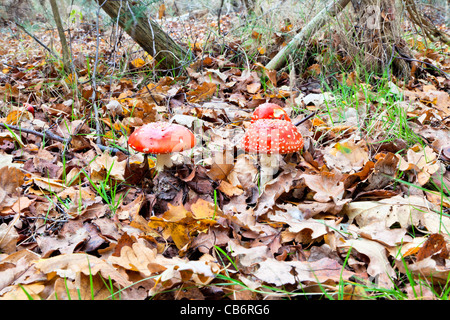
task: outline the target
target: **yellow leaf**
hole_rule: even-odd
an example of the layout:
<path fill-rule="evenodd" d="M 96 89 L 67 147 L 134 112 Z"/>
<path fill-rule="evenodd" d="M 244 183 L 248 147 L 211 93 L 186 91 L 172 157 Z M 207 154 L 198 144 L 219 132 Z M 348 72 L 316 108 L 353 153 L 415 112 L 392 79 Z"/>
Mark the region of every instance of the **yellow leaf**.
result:
<path fill-rule="evenodd" d="M 24 120 L 33 120 L 33 116 L 32 115 L 29 111 L 23 110 L 13 110 L 7 115 L 6 122 L 8 124 L 15 125 Z"/>
<path fill-rule="evenodd" d="M 137 59 L 132 60 L 131 64 L 136 68 L 140 68 L 146 64 L 144 60 L 140 58 L 135 58 Z"/>
<path fill-rule="evenodd" d="M 169 210 L 165 212 L 162 216 L 165 220 L 173 222 L 177 222 L 187 217 L 191 216 L 191 213 L 187 210 L 182 205 L 178 206 L 174 206 L 169 203 L 168 206 Z"/>
<path fill-rule="evenodd" d="M 204 200 L 199 198 L 196 203 L 192 204 L 191 206 L 191 210 L 194 218 L 197 219 L 207 219 L 211 218 L 215 216 L 218 210 L 213 203 Z"/>

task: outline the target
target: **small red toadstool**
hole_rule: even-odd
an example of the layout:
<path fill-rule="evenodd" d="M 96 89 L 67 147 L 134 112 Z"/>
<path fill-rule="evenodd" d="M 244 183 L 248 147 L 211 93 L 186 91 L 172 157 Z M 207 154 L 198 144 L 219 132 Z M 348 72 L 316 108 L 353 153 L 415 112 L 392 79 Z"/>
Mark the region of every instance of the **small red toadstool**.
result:
<path fill-rule="evenodd" d="M 304 142 L 301 134 L 292 122 L 278 119 L 260 119 L 251 124 L 244 136 L 242 142 L 242 149 L 247 152 L 259 154 L 261 167 L 260 176 L 261 186 L 265 185 L 272 177 L 276 171 L 278 164 L 278 154 L 284 154 L 293 153 L 302 149 Z"/>
<path fill-rule="evenodd" d="M 35 111 L 34 106 L 28 103 L 24 103 L 23 105 L 27 111 L 29 111 L 34 117 Z"/>
<path fill-rule="evenodd" d="M 179 152 L 190 149 L 194 146 L 196 141 L 193 133 L 185 127 L 181 125 L 164 122 L 153 122 L 142 126 L 134 131 L 130 136 L 128 140 L 129 146 L 135 150 L 147 154 L 156 154 L 156 163 L 155 170 L 158 172 L 162 170 L 165 166 L 169 168 L 172 166 L 171 155 L 172 152 Z"/>
<path fill-rule="evenodd" d="M 278 119 L 287 121 L 291 121 L 288 114 L 286 112 L 282 107 L 276 104 L 272 103 L 266 103 L 259 105 L 254 111 L 252 115 L 251 120 L 252 123 L 258 120 L 263 119 Z"/>

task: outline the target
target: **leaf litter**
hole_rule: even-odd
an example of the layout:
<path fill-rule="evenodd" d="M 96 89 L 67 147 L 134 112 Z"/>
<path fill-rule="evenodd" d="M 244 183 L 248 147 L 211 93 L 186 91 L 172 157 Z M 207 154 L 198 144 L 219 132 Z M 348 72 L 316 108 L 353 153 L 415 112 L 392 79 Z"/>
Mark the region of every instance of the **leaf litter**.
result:
<path fill-rule="evenodd" d="M 337 295 L 340 281 L 345 281 L 345 297 L 370 298 L 372 288 L 390 289 L 400 285 L 404 273 L 446 283 L 449 273 L 449 180 L 448 160 L 450 109 L 447 79 L 432 76 L 401 88 L 391 82 L 391 89 L 403 93 L 406 99 L 399 104 L 414 120 L 412 126 L 415 133 L 424 137 L 425 144 L 409 146 L 401 139 L 385 142 L 379 134 L 362 136 L 354 109 L 348 107 L 346 122 L 334 124 L 326 104 L 337 105 L 336 97 L 330 92 L 319 93 L 315 89 L 293 90 L 288 83 L 289 76 L 268 71 L 259 62 L 241 69 L 232 56 L 223 55 L 214 48 L 208 53 L 196 48 L 198 60 L 186 69 L 190 79 L 166 76 L 154 81 L 143 77 L 105 78 L 97 91 L 101 118 L 105 131 L 101 138 L 102 145 L 117 148 L 114 152 L 100 148 L 90 118 L 93 87 L 80 81 L 77 87 L 83 98 L 74 100 L 66 81 L 52 83 L 59 67 L 48 61 L 32 39 L 25 39 L 31 48 L 28 57 L 5 50 L 17 44 L 18 39 L 7 37 L 1 40 L 5 63 L 25 65 L 26 71 L 17 73 L 5 68 L 0 83 L 1 123 L 52 134 L 61 140 L 1 128 L 0 137 L 0 280 L 0 299 L 66 299 L 76 297 L 91 299 L 90 285 L 94 287 L 95 299 L 240 299 L 282 299 L 290 295 L 316 293 L 319 288 Z M 284 158 L 274 178 L 263 186 L 258 185 L 258 159 L 254 155 L 239 153 L 239 141 L 248 126 L 254 107 L 268 101 L 279 104 L 294 117 L 306 117 L 293 111 L 295 106 L 317 114 L 299 127 L 306 140 L 304 152 Z M 155 121 L 170 121 L 195 129 L 200 142 L 192 150 L 172 156 L 176 166 L 155 176 L 153 159 L 134 152 L 127 145 L 127 136 L 140 126 Z M 145 55 L 130 62 L 134 70 L 144 70 L 152 66 Z M 321 66 L 313 63 L 304 75 L 313 81 Z M 79 74 L 86 76 L 87 70 L 82 58 L 77 65 Z M 81 41 L 74 45 L 75 50 L 91 50 Z M 434 59 L 448 69 L 448 64 L 437 52 Z M 100 52 L 105 55 L 109 51 L 106 43 L 100 43 Z M 409 298 L 415 298 L 408 283 L 405 288 Z M 34 105 L 34 115 L 25 108 L 27 103 Z M 107 73 L 106 63 L 99 66 Z M 368 111 L 375 105 L 366 105 Z"/>

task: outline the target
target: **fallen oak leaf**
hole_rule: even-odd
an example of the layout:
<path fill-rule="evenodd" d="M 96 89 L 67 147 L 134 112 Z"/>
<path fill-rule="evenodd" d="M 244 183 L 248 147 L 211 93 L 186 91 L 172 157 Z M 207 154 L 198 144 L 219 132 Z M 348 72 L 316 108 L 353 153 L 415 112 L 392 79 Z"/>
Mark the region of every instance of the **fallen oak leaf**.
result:
<path fill-rule="evenodd" d="M 257 205 L 255 209 L 255 215 L 259 216 L 265 213 L 270 210 L 273 206 L 278 198 L 284 193 L 288 193 L 294 186 L 294 182 L 304 175 L 299 171 L 289 166 L 286 166 L 284 171 L 279 174 L 276 178 L 268 182 L 264 187 L 263 191 L 259 197 Z"/>
<path fill-rule="evenodd" d="M 18 188 L 21 187 L 24 183 L 25 174 L 18 168 L 6 165 L 0 168 L 0 208 L 12 206 L 19 198 L 19 193 Z"/>
<path fill-rule="evenodd" d="M 265 282 L 280 286 L 305 282 L 319 283 L 323 283 L 330 280 L 336 283 L 344 279 L 348 279 L 355 274 L 347 270 L 334 259 L 326 258 L 311 262 L 307 261 L 281 261 L 271 258 L 259 263 L 259 268 L 252 274 L 257 278 Z"/>
<path fill-rule="evenodd" d="M 418 262 L 424 259 L 437 254 L 440 258 L 444 259 L 448 259 L 449 255 L 449 252 L 447 248 L 447 243 L 443 235 L 438 233 L 430 234 L 426 241 L 418 251 L 416 257 Z"/>
<path fill-rule="evenodd" d="M 174 243 L 179 250 L 183 250 L 190 244 L 193 239 L 193 237 L 199 233 L 208 231 L 211 226 L 218 224 L 218 221 L 211 219 L 212 215 L 214 215 L 214 211 L 208 206 L 198 205 L 196 208 L 194 205 L 194 210 L 198 216 L 197 217 L 191 212 L 185 209 L 183 205 L 175 206 L 168 204 L 169 210 L 164 213 L 161 217 L 151 217 L 148 223 L 149 227 L 156 230 L 162 227 L 162 235 L 166 241 L 170 236 Z"/>
<path fill-rule="evenodd" d="M 350 250 L 355 250 L 359 253 L 367 256 L 370 260 L 367 267 L 367 273 L 371 276 L 375 277 L 381 274 L 387 274 L 390 278 L 396 279 L 397 275 L 394 269 L 392 268 L 387 256 L 387 251 L 385 247 L 381 244 L 375 241 L 374 241 L 361 238 L 357 239 L 352 239 L 344 240 L 338 243 L 338 247 L 342 248 L 346 248 Z"/>
<path fill-rule="evenodd" d="M 3 252 L 7 254 L 10 254 L 16 251 L 16 247 L 19 237 L 19 235 L 14 226 L 18 219 L 20 214 L 16 214 L 13 220 L 10 221 L 9 224 L 3 223 L 0 226 L 0 248 L 1 252 Z"/>
<path fill-rule="evenodd" d="M 407 160 L 405 160 L 399 155 L 396 156 L 399 158 L 398 169 L 401 171 L 405 171 L 414 170 L 417 174 L 417 181 L 421 186 L 427 183 L 432 175 L 439 170 L 438 156 L 433 149 L 427 146 L 423 147 L 419 145 L 415 145 L 407 151 Z"/>
<path fill-rule="evenodd" d="M 368 148 L 366 142 L 363 140 L 356 142 L 355 139 L 349 139 L 345 141 L 341 141 L 332 146 L 325 149 L 324 158 L 326 162 L 328 167 L 337 169 L 349 174 L 352 170 L 357 171 L 364 167 L 365 163 L 369 161 L 369 157 Z"/>
<path fill-rule="evenodd" d="M 54 272 L 60 277 L 65 279 L 65 277 L 78 281 L 81 273 L 88 276 L 100 273 L 104 279 L 111 279 L 121 286 L 126 287 L 133 284 L 110 264 L 106 261 L 97 257 L 83 253 L 73 253 L 71 254 L 65 254 L 45 259 L 40 259 L 34 263 L 37 269 L 46 274 Z"/>
<path fill-rule="evenodd" d="M 438 262 L 431 256 L 414 263 L 410 263 L 406 267 L 402 258 L 401 260 L 395 259 L 395 265 L 401 273 L 406 274 L 406 273 L 410 274 L 414 276 L 420 276 L 423 280 L 423 277 L 444 283 L 446 282 L 450 274 L 450 267 L 438 265 Z"/>
<path fill-rule="evenodd" d="M 344 183 L 340 180 L 340 176 L 334 173 L 328 172 L 321 172 L 318 174 L 302 174 L 300 178 L 304 178 L 306 184 L 309 188 L 315 192 L 313 197 L 315 201 L 322 202 L 328 202 L 332 200 L 337 204 L 341 202 L 345 192 L 345 188 Z"/>
<path fill-rule="evenodd" d="M 197 103 L 199 102 L 208 100 L 212 98 L 217 89 L 217 85 L 214 83 L 207 82 L 203 82 L 201 85 L 197 86 L 197 88 L 192 91 L 186 93 L 187 99 L 189 102 L 193 103 Z"/>

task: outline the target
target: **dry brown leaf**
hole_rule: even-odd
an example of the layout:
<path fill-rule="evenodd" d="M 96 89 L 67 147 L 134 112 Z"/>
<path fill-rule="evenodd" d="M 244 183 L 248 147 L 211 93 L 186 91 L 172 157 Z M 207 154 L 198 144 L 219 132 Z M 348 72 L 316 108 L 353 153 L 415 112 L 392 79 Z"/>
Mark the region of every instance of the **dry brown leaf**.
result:
<path fill-rule="evenodd" d="M 414 170 L 417 175 L 417 181 L 421 186 L 427 183 L 432 175 L 439 170 L 439 166 L 438 157 L 434 150 L 426 145 L 424 149 L 419 145 L 415 145 L 407 151 L 407 160 L 405 160 L 399 155 L 396 156 L 399 158 L 398 169 L 402 171 Z"/>
<path fill-rule="evenodd" d="M 89 165 L 91 172 L 91 177 L 92 181 L 96 182 L 105 180 L 106 176 L 109 171 L 109 177 L 118 181 L 121 181 L 125 180 L 124 173 L 125 175 L 125 169 L 127 164 L 127 160 L 119 161 L 118 156 L 112 156 L 109 152 L 104 152 L 100 154 L 102 155 L 96 157 Z"/>
<path fill-rule="evenodd" d="M 356 143 L 354 139 L 349 139 L 345 141 L 341 141 L 330 147 L 326 148 L 324 154 L 324 158 L 329 168 L 334 168 L 346 173 L 350 173 L 352 171 L 358 171 L 364 167 L 365 163 L 369 161 L 369 157 L 368 148 L 364 140 L 357 141 Z"/>
<path fill-rule="evenodd" d="M 255 215 L 259 216 L 265 213 L 272 208 L 278 198 L 284 193 L 288 193 L 293 187 L 294 181 L 299 179 L 302 175 L 302 172 L 293 168 L 285 166 L 286 170 L 282 172 L 274 179 L 266 183 L 262 191 L 258 200 L 257 206 L 255 209 Z"/>
<path fill-rule="evenodd" d="M 144 201 L 144 196 L 143 194 L 139 194 L 133 201 L 127 204 L 126 205 L 122 203 L 118 208 L 116 212 L 116 214 L 119 220 L 124 220 L 136 217 L 139 213 Z"/>
<path fill-rule="evenodd" d="M 381 154 L 374 165 L 373 172 L 369 175 L 368 180 L 369 184 L 364 188 L 367 190 L 381 189 L 385 187 L 389 184 L 393 182 L 393 180 L 396 176 L 397 170 L 398 158 L 394 154 L 390 152 L 386 154 Z"/>
<path fill-rule="evenodd" d="M 0 208 L 12 206 L 16 202 L 19 197 L 19 192 L 18 188 L 22 186 L 24 182 L 25 174 L 20 169 L 13 167 L 8 166 L 4 166 L 0 168 Z"/>
<path fill-rule="evenodd" d="M 164 213 L 161 217 L 151 217 L 148 223 L 149 227 L 156 230 L 162 227 L 162 235 L 166 241 L 170 237 L 178 248 L 183 252 L 192 241 L 195 236 L 200 232 L 206 232 L 209 228 L 218 222 L 207 217 L 214 215 L 214 207 L 211 207 L 208 202 L 207 205 L 203 205 L 203 200 L 201 200 L 201 204 L 194 208 L 199 217 L 199 218 L 194 217 L 193 213 L 185 209 L 184 206 L 174 206 L 168 203 L 169 210 Z"/>
<path fill-rule="evenodd" d="M 443 235 L 435 233 L 430 235 L 426 241 L 418 251 L 416 257 L 418 262 L 426 258 L 437 254 L 440 258 L 444 259 L 448 259 L 449 255 L 449 252 L 447 248 L 447 243 Z"/>
<path fill-rule="evenodd" d="M 315 191 L 313 198 L 319 202 L 328 202 L 332 200 L 337 204 L 341 201 L 344 195 L 345 190 L 344 183 L 340 180 L 340 176 L 334 173 L 328 172 L 321 172 L 318 174 L 302 174 L 301 177 L 304 178 L 306 184 L 311 190 Z"/>
<path fill-rule="evenodd" d="M 219 186 L 218 189 L 219 190 L 225 194 L 228 197 L 238 196 L 244 193 L 244 192 L 245 191 L 240 188 L 236 187 L 224 180 L 222 181 L 221 181 Z"/>
<path fill-rule="evenodd" d="M 197 103 L 202 101 L 206 101 L 212 98 L 212 97 L 215 93 L 217 89 L 217 85 L 213 83 L 208 82 L 204 82 L 192 91 L 188 92 L 187 93 L 186 95 L 189 102 L 193 103 Z"/>
<path fill-rule="evenodd" d="M 257 168 L 256 168 L 254 159 L 251 155 L 245 154 L 241 154 L 236 157 L 236 160 L 233 168 L 227 177 L 228 181 L 234 186 L 244 189 L 250 189 L 257 184 L 255 182 L 258 172 Z"/>
<path fill-rule="evenodd" d="M 67 234 L 63 237 L 59 236 L 44 236 L 44 235 L 36 237 L 36 241 L 42 253 L 42 258 L 46 258 L 56 251 L 58 251 L 62 254 L 70 254 L 76 251 L 74 250 L 89 239 L 89 233 L 83 228 L 76 230 L 76 232 L 72 234 Z"/>
<path fill-rule="evenodd" d="M 87 276 L 100 273 L 104 279 L 110 279 L 123 287 L 131 285 L 131 282 L 107 262 L 94 256 L 83 253 L 74 253 L 70 254 L 66 254 L 40 260 L 35 263 L 36 268 L 46 274 L 54 272 L 61 278 L 65 278 L 66 277 L 77 282 L 80 281 L 80 277 L 81 273 Z"/>
<path fill-rule="evenodd" d="M 371 276 L 375 277 L 382 274 L 387 274 L 390 278 L 396 279 L 397 275 L 394 269 L 392 268 L 387 256 L 387 251 L 384 246 L 377 242 L 361 238 L 359 239 L 350 239 L 346 240 L 342 243 L 337 244 L 340 247 L 347 248 L 358 252 L 367 256 L 370 260 L 367 267 L 367 273 Z"/>
<path fill-rule="evenodd" d="M 343 268 L 336 260 L 328 258 L 323 258 L 314 262 L 302 261 L 279 261 L 275 259 L 268 259 L 259 263 L 259 268 L 252 274 L 260 280 L 279 286 L 304 282 L 323 283 L 330 280 L 336 283 L 343 279 L 349 279 L 353 274 L 353 273 Z"/>
<path fill-rule="evenodd" d="M 8 254 L 10 254 L 16 251 L 16 245 L 19 238 L 19 235 L 16 230 L 14 226 L 14 225 L 17 221 L 19 216 L 17 214 L 14 219 L 9 222 L 9 224 L 3 223 L 0 226 L 0 248 L 1 252 Z"/>
<path fill-rule="evenodd" d="M 412 225 L 416 227 L 423 226 L 430 232 L 435 233 L 439 233 L 442 228 L 450 228 L 450 218 L 446 216 L 437 214 L 440 209 L 422 197 L 416 196 L 404 197 L 400 195 L 378 201 L 369 201 L 351 202 L 344 208 L 344 212 L 349 218 L 349 223 L 352 223 L 354 219 L 360 228 L 375 222 L 384 221 L 386 228 L 390 228 L 394 224 L 398 223 L 401 228 L 407 228 Z"/>
<path fill-rule="evenodd" d="M 248 84 L 246 88 L 249 93 L 253 94 L 257 93 L 260 89 L 261 87 L 261 83 L 257 82 L 253 82 L 255 83 Z"/>
<path fill-rule="evenodd" d="M 33 284 L 16 285 L 10 288 L 10 290 L 0 297 L 0 300 L 30 300 L 29 296 L 35 300 L 40 300 L 41 298 L 40 294 L 44 291 L 45 285 L 41 283 L 31 283 Z"/>
<path fill-rule="evenodd" d="M 321 240 L 323 236 L 330 232 L 334 229 L 336 229 L 336 225 L 333 220 L 318 220 L 310 218 L 306 220 L 300 221 L 293 219 L 285 214 L 286 215 L 281 215 L 279 211 L 277 211 L 277 214 L 269 217 L 272 221 L 282 222 L 288 224 L 288 228 L 282 233 L 282 242 L 289 242 L 293 240 L 300 243 L 307 245 L 315 241 Z"/>
<path fill-rule="evenodd" d="M 191 209 L 193 218 L 196 219 L 211 219 L 216 216 L 220 215 L 220 209 L 217 207 L 212 203 L 199 198 L 196 202 L 191 205 Z"/>
<path fill-rule="evenodd" d="M 406 273 L 411 274 L 414 276 L 420 276 L 423 280 L 423 277 L 444 283 L 446 282 L 449 276 L 450 272 L 450 268 L 447 266 L 438 265 L 437 261 L 430 256 L 430 257 L 424 259 L 415 263 L 410 263 L 405 268 L 404 262 L 400 259 L 395 260 L 395 265 L 401 273 Z"/>

